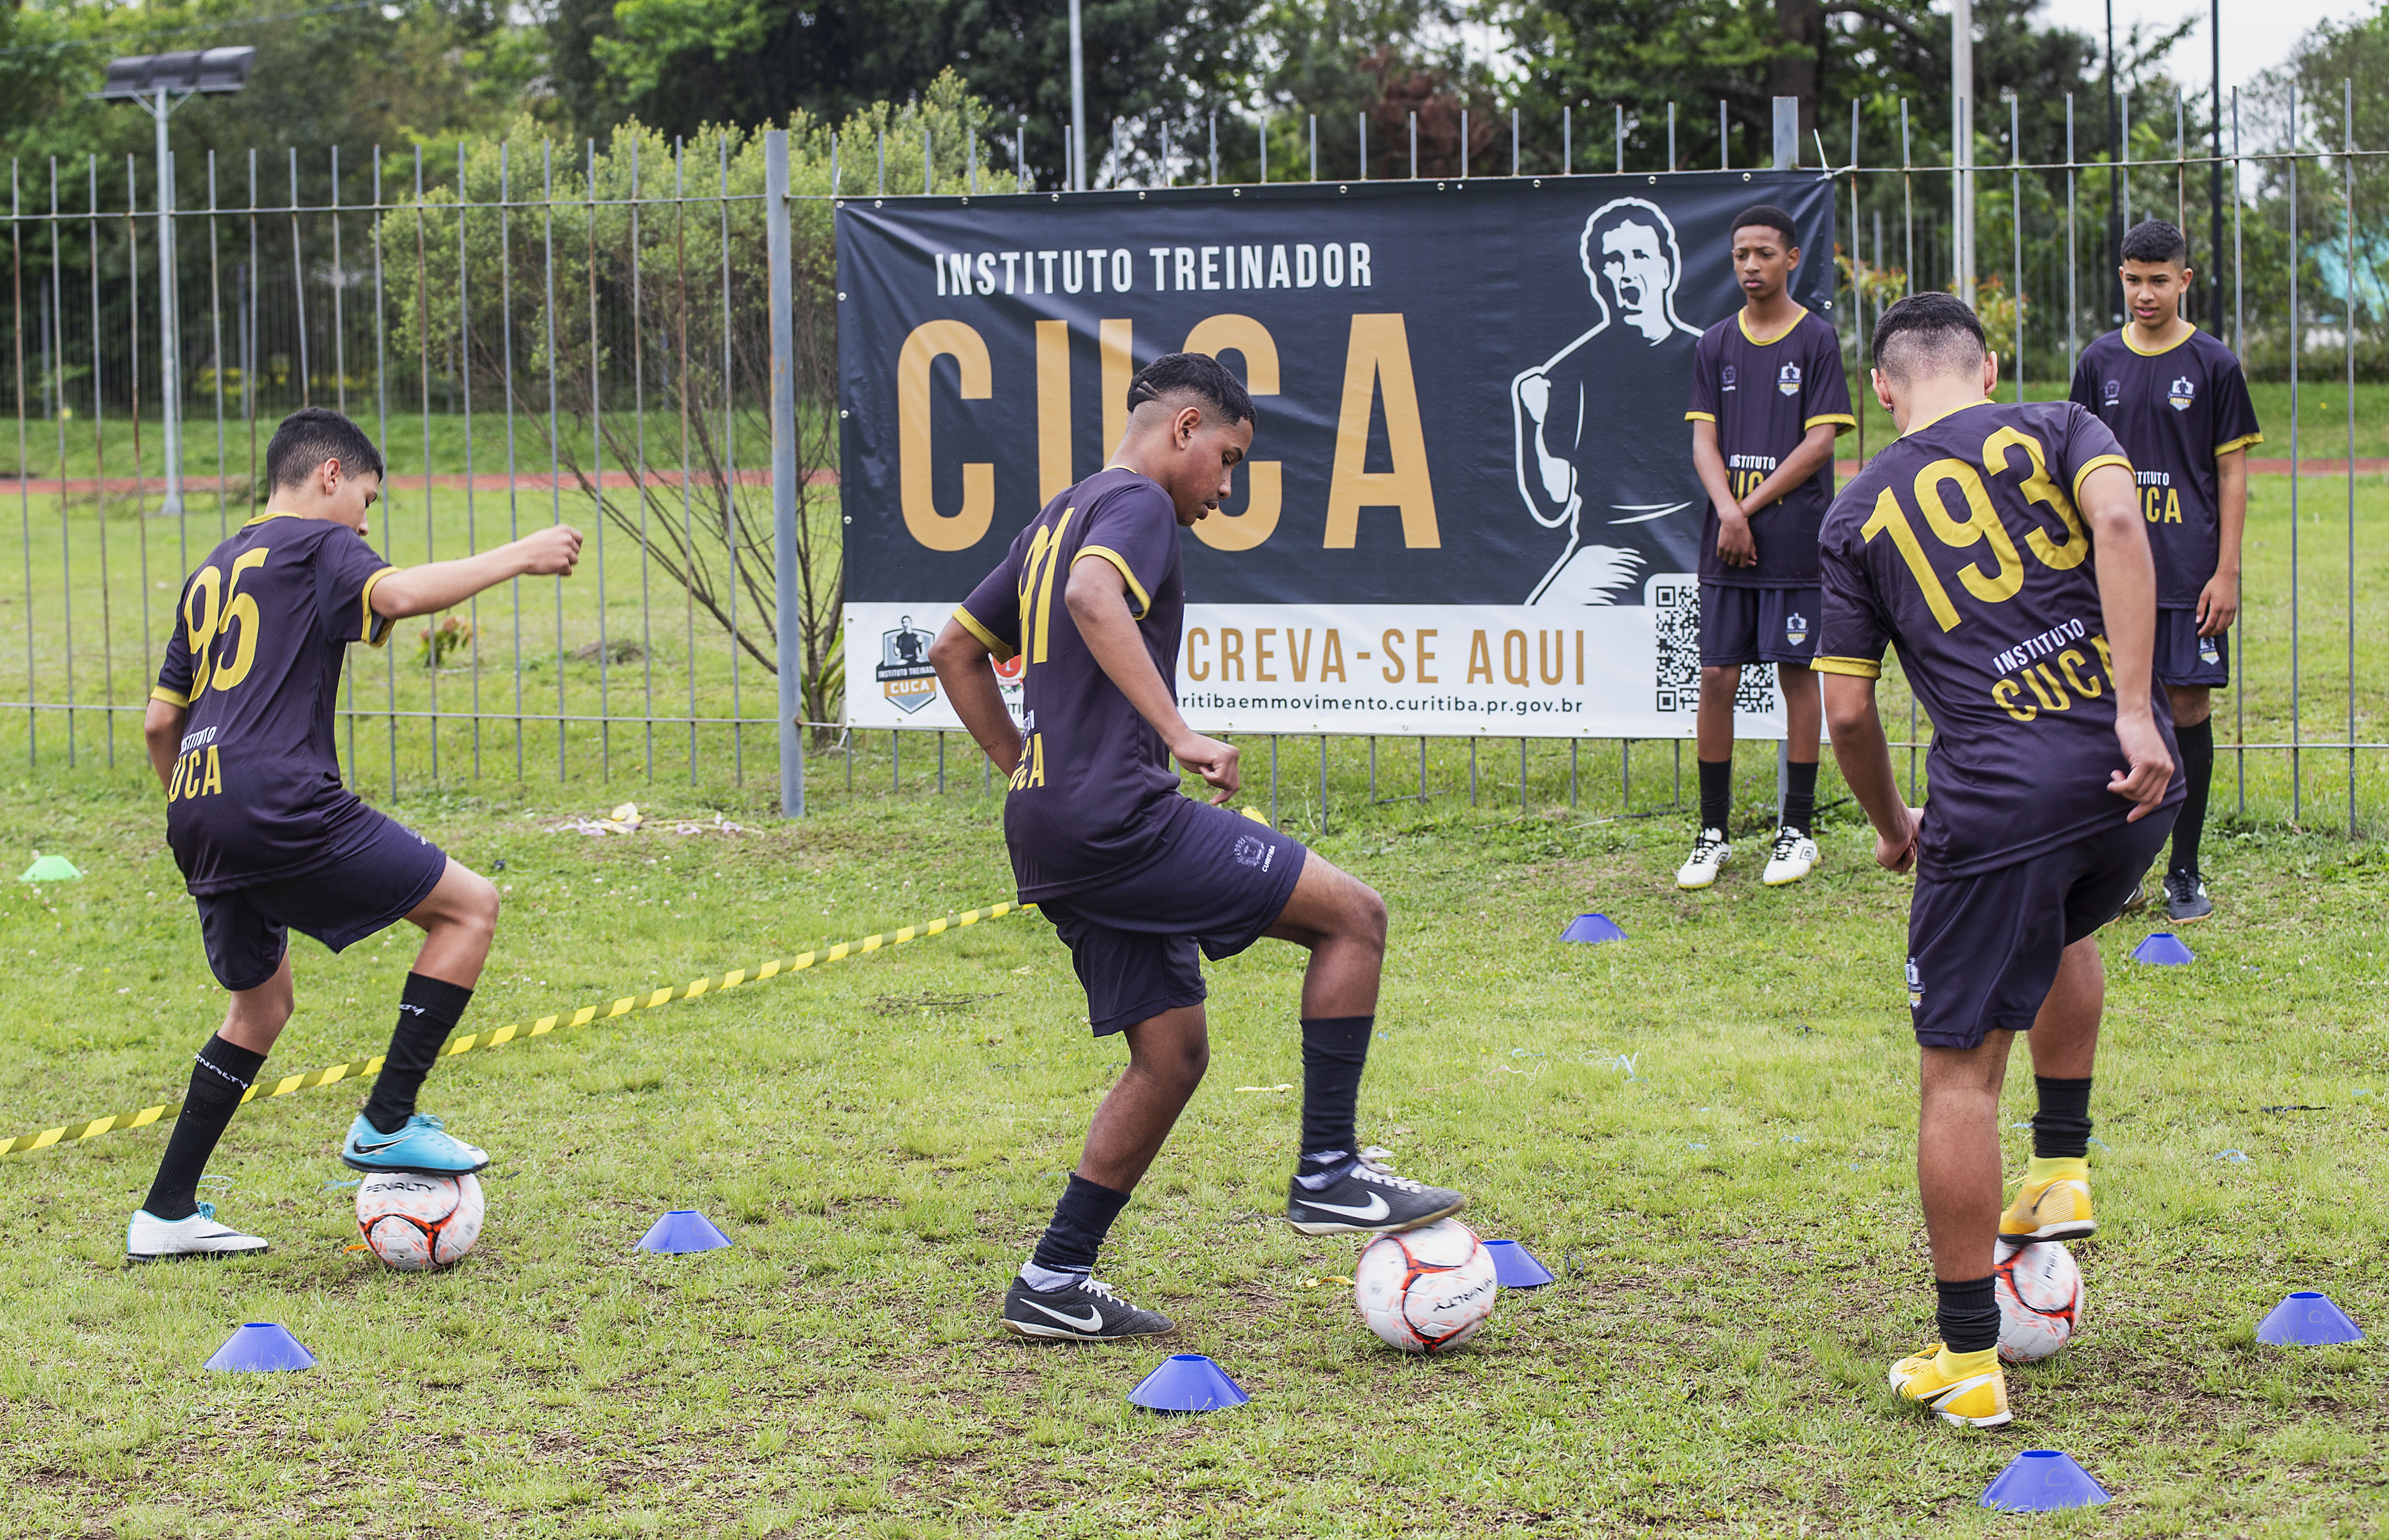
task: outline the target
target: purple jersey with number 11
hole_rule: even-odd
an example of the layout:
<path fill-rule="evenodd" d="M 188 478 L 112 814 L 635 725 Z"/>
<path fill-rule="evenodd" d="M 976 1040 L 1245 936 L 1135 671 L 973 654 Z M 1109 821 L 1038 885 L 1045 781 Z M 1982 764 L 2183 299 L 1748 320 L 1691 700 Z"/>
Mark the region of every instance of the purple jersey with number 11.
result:
<path fill-rule="evenodd" d="M 168 839 L 192 894 L 206 895 L 307 873 L 335 864 L 344 853 L 343 840 L 372 812 L 343 786 L 333 732 L 338 687 L 348 644 L 385 642 L 390 622 L 371 611 L 372 588 L 392 569 L 352 528 L 329 520 L 272 511 L 250 520 L 212 551 L 184 586 L 153 699 L 186 709 L 182 745 L 169 777 Z"/>
<path fill-rule="evenodd" d="M 2075 404 L 2001 405 L 1986 401 L 1912 426 L 1844 489 L 1824 520 L 1820 545 L 1823 593 L 1818 672 L 1877 678 L 1885 645 L 1897 646 L 1906 679 L 1933 721 L 1929 791 L 1919 841 L 1922 867 L 1934 878 L 1961 878 L 1999 869 L 2125 822 L 2134 804 L 2108 789 L 2110 776 L 2127 767 L 2114 734 L 2114 687 L 2090 536 L 2076 507 L 2084 478 L 2102 465 L 2131 469 L 2112 431 Z M 2152 686 L 2152 707 L 2171 749 L 2170 713 L 2161 687 Z M 2184 794 L 2178 756 L 2163 807 L 2177 804 Z"/>

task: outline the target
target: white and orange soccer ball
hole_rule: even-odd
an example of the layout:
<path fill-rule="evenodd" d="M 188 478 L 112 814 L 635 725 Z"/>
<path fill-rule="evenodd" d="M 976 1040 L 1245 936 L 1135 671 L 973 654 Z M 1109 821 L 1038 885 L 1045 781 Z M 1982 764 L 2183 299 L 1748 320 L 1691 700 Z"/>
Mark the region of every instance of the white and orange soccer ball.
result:
<path fill-rule="evenodd" d="M 2012 1247 L 2003 1244 L 1994 1273 L 1995 1291 L 2001 1316 L 1999 1354 L 2005 1363 L 2028 1363 L 2049 1358 L 2065 1346 L 2078 1327 L 2086 1297 L 2081 1274 L 2067 1247 L 2057 1241 L 2038 1241 Z"/>
<path fill-rule="evenodd" d="M 1379 1237 L 1365 1247 L 1355 1269 L 1355 1303 L 1363 1322 L 1386 1344 L 1408 1353 L 1436 1354 L 1459 1346 L 1476 1335 L 1493 1312 L 1499 1290 L 1494 1262 L 1473 1230 L 1451 1217 L 1415 1229 Z"/>
<path fill-rule="evenodd" d="M 435 1175 L 402 1173 L 374 1173 L 362 1181 L 356 1198 L 357 1223 L 364 1244 L 382 1263 L 399 1271 L 422 1271 L 450 1266 L 470 1251 L 480 1231 L 485 1213 L 482 1191 L 474 1174 Z"/>

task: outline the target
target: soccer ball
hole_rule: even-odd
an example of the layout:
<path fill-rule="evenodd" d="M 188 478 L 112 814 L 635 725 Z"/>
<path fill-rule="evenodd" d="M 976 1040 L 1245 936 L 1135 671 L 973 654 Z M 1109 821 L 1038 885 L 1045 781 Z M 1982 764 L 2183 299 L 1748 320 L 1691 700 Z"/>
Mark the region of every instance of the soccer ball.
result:
<path fill-rule="evenodd" d="M 1494 1262 L 1473 1231 L 1454 1218 L 1446 1218 L 1415 1229 L 1379 1237 L 1365 1247 L 1355 1269 L 1355 1303 L 1364 1323 L 1387 1344 L 1404 1352 L 1436 1354 L 1468 1341 L 1491 1315 L 1499 1292 Z"/>
<path fill-rule="evenodd" d="M 1999 1354 L 2005 1363 L 2027 1363 L 2048 1358 L 2064 1347 L 2078 1326 L 2084 1303 L 2083 1280 L 2077 1265 L 2063 1243 L 2042 1240 L 2007 1249 L 1994 1268 L 1995 1291 L 2001 1316 Z"/>
<path fill-rule="evenodd" d="M 382 1262 L 397 1271 L 418 1271 L 448 1267 L 466 1254 L 477 1241 L 484 1218 L 484 1200 L 479 1182 L 470 1173 L 454 1176 L 377 1172 L 365 1177 L 358 1189 L 356 1208 L 359 1229 L 366 1247 Z"/>

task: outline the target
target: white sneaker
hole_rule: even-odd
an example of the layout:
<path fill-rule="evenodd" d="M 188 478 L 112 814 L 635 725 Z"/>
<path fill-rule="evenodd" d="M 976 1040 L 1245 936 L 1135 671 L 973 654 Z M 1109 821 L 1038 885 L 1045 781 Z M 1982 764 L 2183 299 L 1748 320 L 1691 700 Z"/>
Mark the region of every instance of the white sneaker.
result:
<path fill-rule="evenodd" d="M 145 1262 L 191 1256 L 221 1256 L 261 1253 L 270 1249 L 267 1241 L 214 1222 L 214 1205 L 201 1201 L 196 1213 L 183 1220 L 169 1223 L 141 1210 L 134 1215 L 128 1226 L 126 1250 L 129 1262 Z"/>
<path fill-rule="evenodd" d="M 1697 836 L 1691 855 L 1679 870 L 1677 879 L 1680 890 L 1704 890 L 1714 883 L 1721 867 L 1730 860 L 1731 848 L 1721 828 L 1703 828 Z"/>
<path fill-rule="evenodd" d="M 1768 886 L 1787 885 L 1803 879 L 1810 873 L 1820 857 L 1819 848 L 1813 839 L 1789 825 L 1779 828 L 1762 880 Z"/>

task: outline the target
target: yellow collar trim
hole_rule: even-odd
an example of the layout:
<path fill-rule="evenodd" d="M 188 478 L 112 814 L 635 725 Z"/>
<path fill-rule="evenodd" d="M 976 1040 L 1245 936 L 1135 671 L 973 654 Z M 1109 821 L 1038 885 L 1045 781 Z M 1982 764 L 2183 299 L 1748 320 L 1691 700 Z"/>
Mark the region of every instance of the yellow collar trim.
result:
<path fill-rule="evenodd" d="M 2160 356 L 2183 345 L 2198 333 L 2199 327 L 2193 323 L 2186 323 L 2186 330 L 2174 341 L 2157 349 L 2141 348 L 2132 338 L 2132 325 L 2127 324 L 2119 329 L 2119 336 L 2127 349 L 2140 356 L 2148 357 Z"/>
<path fill-rule="evenodd" d="M 1980 405 L 1996 404 L 1990 398 L 1985 397 L 1976 401 L 1954 407 L 1920 421 L 1911 423 L 1900 436 L 1904 438 L 1921 432 L 1940 421 L 1958 413 Z"/>
<path fill-rule="evenodd" d="M 1737 323 L 1744 338 L 1753 344 L 1758 346 L 1769 346 L 1792 333 L 1810 314 L 1803 307 L 1795 306 L 1796 315 L 1775 335 L 1762 338 L 1752 331 L 1746 308 L 1737 314 Z"/>
<path fill-rule="evenodd" d="M 245 522 L 241 527 L 246 529 L 274 519 L 291 518 L 305 518 L 309 516 L 285 510 L 269 509 L 267 512 L 254 517 Z"/>

